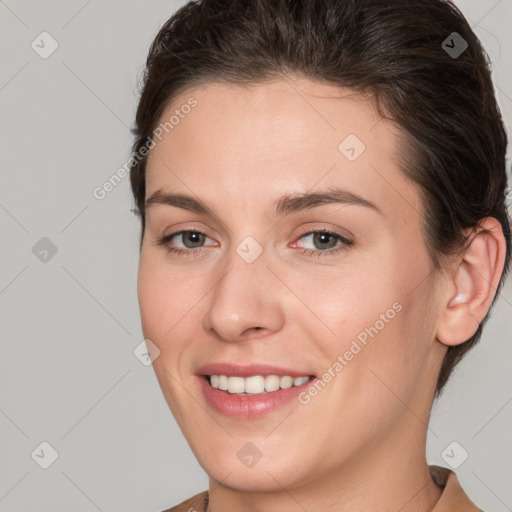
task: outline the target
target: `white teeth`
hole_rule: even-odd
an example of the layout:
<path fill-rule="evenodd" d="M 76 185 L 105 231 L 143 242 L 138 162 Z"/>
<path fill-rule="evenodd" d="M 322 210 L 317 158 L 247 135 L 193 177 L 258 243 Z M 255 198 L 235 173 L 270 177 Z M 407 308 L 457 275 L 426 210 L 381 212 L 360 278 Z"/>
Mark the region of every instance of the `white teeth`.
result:
<path fill-rule="evenodd" d="M 260 375 L 251 376 L 246 378 L 237 376 L 215 375 L 210 375 L 209 380 L 212 387 L 234 394 L 259 394 L 276 391 L 280 389 L 287 389 L 293 386 L 299 386 L 309 381 L 310 377 L 306 376 L 294 378 L 290 376 L 284 376 L 270 375 L 265 377 Z"/>
<path fill-rule="evenodd" d="M 278 390 L 280 387 L 280 377 L 273 375 L 271 375 L 266 377 L 265 382 L 265 391 L 270 392 Z"/>
<path fill-rule="evenodd" d="M 228 377 L 228 384 L 227 391 L 230 393 L 243 393 L 245 390 L 244 378 L 242 377 L 237 377 L 232 376 Z"/>
<path fill-rule="evenodd" d="M 286 376 L 282 376 L 280 379 L 280 387 L 283 389 L 287 389 L 293 386 L 294 379 L 292 378 L 294 377 Z"/>
<path fill-rule="evenodd" d="M 249 394 L 255 394 L 262 393 L 265 389 L 265 383 L 266 379 L 262 376 L 253 376 L 245 379 L 245 383 L 244 388 L 245 392 Z M 212 384 L 213 388 L 215 386 Z"/>
<path fill-rule="evenodd" d="M 223 375 L 219 375 L 221 376 L 218 376 L 218 389 L 226 391 L 228 388 L 228 380 L 227 376 Z"/>

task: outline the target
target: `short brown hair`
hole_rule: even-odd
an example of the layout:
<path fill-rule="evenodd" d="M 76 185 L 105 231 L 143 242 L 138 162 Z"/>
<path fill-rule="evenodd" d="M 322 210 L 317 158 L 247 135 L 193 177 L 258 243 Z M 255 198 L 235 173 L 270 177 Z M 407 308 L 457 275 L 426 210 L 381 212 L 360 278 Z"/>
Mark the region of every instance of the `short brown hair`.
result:
<path fill-rule="evenodd" d="M 133 152 L 137 153 L 150 139 L 165 108 L 181 92 L 190 87 L 211 82 L 254 84 L 292 74 L 374 95 L 380 114 L 395 123 L 405 135 L 406 149 L 400 165 L 403 173 L 418 185 L 423 201 L 424 234 L 435 270 L 441 268 L 444 256 L 455 254 L 465 246 L 467 231 L 477 228 L 481 219 L 492 216 L 500 222 L 506 239 L 505 267 L 493 303 L 501 288 L 510 263 L 510 221 L 506 206 L 507 179 L 505 159 L 507 139 L 492 83 L 488 56 L 463 15 L 451 2 L 441 0 L 222 0 L 190 1 L 178 10 L 163 26 L 152 43 L 147 60 L 135 122 Z M 437 382 L 436 397 L 440 393 L 458 362 L 479 340 L 490 309 L 473 336 L 461 345 L 448 347 Z M 133 161 L 131 172 L 132 191 L 141 222 L 141 247 L 145 225 L 145 170 L 147 157 Z M 457 42 L 458 52 L 450 52 Z"/>

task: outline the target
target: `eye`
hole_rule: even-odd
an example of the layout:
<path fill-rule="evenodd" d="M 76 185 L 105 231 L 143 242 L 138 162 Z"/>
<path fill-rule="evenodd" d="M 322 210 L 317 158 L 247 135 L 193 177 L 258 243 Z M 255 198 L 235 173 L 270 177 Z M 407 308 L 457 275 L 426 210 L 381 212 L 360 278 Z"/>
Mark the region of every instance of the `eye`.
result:
<path fill-rule="evenodd" d="M 332 255 L 351 246 L 354 242 L 350 240 L 338 233 L 324 229 L 318 230 L 310 231 L 302 235 L 298 240 L 307 239 L 311 242 L 314 248 L 313 249 L 305 248 L 301 248 L 303 254 L 317 257 L 321 256 Z M 293 244 L 296 246 L 297 242 Z"/>
<path fill-rule="evenodd" d="M 210 238 L 205 234 L 195 230 L 182 230 L 168 235 L 158 240 L 157 245 L 161 245 L 165 247 L 167 251 L 179 254 L 192 254 L 202 252 L 197 249 L 202 249 L 202 245 L 207 238 Z M 182 247 L 172 245 L 172 241 L 175 239 L 181 240 Z"/>
<path fill-rule="evenodd" d="M 353 245 L 355 243 L 338 233 L 323 229 L 310 231 L 300 236 L 298 240 L 307 239 L 314 245 L 313 249 L 298 247 L 302 254 L 316 257 L 330 255 L 337 253 Z M 209 238 L 206 234 L 195 230 L 182 230 L 170 234 L 158 240 L 156 245 L 163 245 L 168 252 L 177 254 L 188 255 L 197 255 L 202 252 L 204 241 Z M 181 240 L 181 247 L 176 245 L 173 239 Z M 297 241 L 290 246 L 297 247 Z"/>

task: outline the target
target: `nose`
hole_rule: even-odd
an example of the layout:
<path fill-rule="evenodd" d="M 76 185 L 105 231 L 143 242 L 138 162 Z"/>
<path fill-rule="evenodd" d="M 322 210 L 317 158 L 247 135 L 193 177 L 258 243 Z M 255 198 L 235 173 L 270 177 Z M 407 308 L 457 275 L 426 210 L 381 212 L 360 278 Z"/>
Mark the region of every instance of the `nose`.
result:
<path fill-rule="evenodd" d="M 283 298 L 285 298 L 284 288 L 275 275 L 267 266 L 265 251 L 252 263 L 247 262 L 234 250 L 232 255 L 226 259 L 223 266 L 219 269 L 220 273 L 217 283 L 209 296 L 210 300 L 203 319 L 203 327 L 208 331 L 213 331 L 217 338 L 227 342 L 238 342 L 251 338 L 256 334 L 262 336 L 267 333 L 276 332 L 281 329 L 284 321 Z"/>

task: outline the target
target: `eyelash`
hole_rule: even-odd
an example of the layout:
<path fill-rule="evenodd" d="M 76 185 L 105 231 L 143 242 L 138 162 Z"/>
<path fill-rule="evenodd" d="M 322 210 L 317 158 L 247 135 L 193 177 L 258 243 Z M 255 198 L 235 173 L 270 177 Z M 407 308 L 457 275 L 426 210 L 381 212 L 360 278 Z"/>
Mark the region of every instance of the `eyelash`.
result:
<path fill-rule="evenodd" d="M 342 244 L 334 248 L 326 250 L 319 250 L 298 248 L 302 255 L 318 258 L 318 257 L 331 256 L 335 255 L 353 245 L 354 242 L 344 237 L 338 233 L 324 229 L 307 231 L 299 236 L 298 240 L 307 236 L 318 233 L 330 235 L 336 237 Z M 157 241 L 157 245 L 162 245 L 169 253 L 173 253 L 178 255 L 195 256 L 199 256 L 202 252 L 203 247 L 192 249 L 186 249 L 173 247 L 169 245 L 171 240 L 175 237 L 187 233 L 198 233 L 207 237 L 206 234 L 196 230 L 183 230 L 169 234 Z"/>

